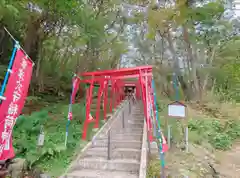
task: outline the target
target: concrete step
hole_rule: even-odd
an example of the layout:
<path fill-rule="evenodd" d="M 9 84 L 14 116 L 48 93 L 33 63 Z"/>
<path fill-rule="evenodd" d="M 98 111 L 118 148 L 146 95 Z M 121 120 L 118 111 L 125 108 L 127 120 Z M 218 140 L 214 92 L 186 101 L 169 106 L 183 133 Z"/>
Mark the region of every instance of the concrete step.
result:
<path fill-rule="evenodd" d="M 127 159 L 140 160 L 141 152 L 139 149 L 125 148 L 115 148 L 117 149 L 113 149 L 110 154 L 111 159 Z M 107 158 L 107 148 L 105 147 L 99 147 L 95 148 L 90 148 L 84 155 L 84 157 L 96 157 Z"/>
<path fill-rule="evenodd" d="M 134 110 L 133 112 L 132 110 L 132 115 L 135 116 L 144 116 L 144 112 L 140 110 L 141 111 L 138 111 Z"/>
<path fill-rule="evenodd" d="M 139 134 L 141 133 L 142 135 L 143 131 L 143 128 L 125 128 L 121 129 L 118 133 L 126 133 Z"/>
<path fill-rule="evenodd" d="M 144 116 L 140 115 L 142 116 L 132 116 L 132 119 L 139 120 L 144 120 Z"/>
<path fill-rule="evenodd" d="M 111 139 L 110 144 L 111 149 L 120 148 L 128 148 L 141 149 L 141 141 L 131 140 L 132 141 L 126 140 L 112 140 Z M 92 147 L 107 147 L 108 145 L 108 141 L 107 139 L 103 139 L 101 140 L 97 140 L 93 141 L 93 143 Z"/>
<path fill-rule="evenodd" d="M 72 167 L 71 172 L 78 170 L 86 169 L 99 170 L 118 171 L 124 171 L 134 173 L 138 173 L 140 165 L 140 161 L 136 160 L 128 159 L 114 159 L 108 160 L 105 158 L 98 158 L 90 157 L 88 158 L 84 158 L 77 161 L 77 164 Z"/>
<path fill-rule="evenodd" d="M 143 123 L 139 124 L 138 122 L 138 124 L 132 123 L 128 123 L 127 125 L 126 123 L 126 128 L 143 128 Z"/>
<path fill-rule="evenodd" d="M 144 124 L 144 120 L 142 119 L 130 119 L 128 120 L 124 123 L 129 124 L 142 124 L 143 125 Z"/>
<path fill-rule="evenodd" d="M 112 135 L 112 139 L 115 140 L 125 140 L 129 141 L 133 140 L 138 141 L 142 141 L 142 135 L 140 134 L 128 134 L 120 133 L 122 134 L 118 134 Z"/>
<path fill-rule="evenodd" d="M 113 140 L 122 142 L 120 141 L 142 141 L 142 135 L 138 134 L 140 135 L 129 135 L 131 134 L 127 135 L 121 134 L 115 134 L 117 135 L 112 135 L 111 138 Z M 96 139 L 97 140 L 107 140 L 107 136 L 103 137 Z"/>
<path fill-rule="evenodd" d="M 142 138 L 144 122 L 144 117 L 143 110 L 137 105 L 131 105 L 131 115 L 128 111 L 128 106 L 125 107 L 125 112 L 124 125 L 121 119 L 123 119 L 120 112 L 119 120 L 111 125 L 110 150 L 110 160 L 108 160 L 108 137 L 107 132 L 109 128 L 106 127 L 99 136 L 92 140 L 92 146 L 85 151 L 82 155 L 80 159 L 71 167 L 67 175 L 61 178 L 139 178 L 139 172 L 141 156 Z M 91 107 L 93 111 L 96 110 L 97 105 L 97 101 L 95 98 Z"/>
<path fill-rule="evenodd" d="M 142 138 L 143 130 L 144 129 L 132 128 L 134 129 L 130 128 L 124 128 L 126 129 L 119 130 L 115 130 L 111 131 L 111 135 L 114 140 L 116 138 L 118 141 L 118 138 L 122 138 L 123 137 L 127 139 L 135 139 L 137 140 Z M 104 139 L 104 138 L 106 139 L 107 138 L 107 134 L 105 133 L 103 133 L 99 135 L 99 139 Z"/>
<path fill-rule="evenodd" d="M 105 171 L 100 170 L 96 170 L 84 169 L 85 170 L 75 171 L 65 176 L 64 178 L 138 178 L 138 174 L 132 174 L 127 172 L 119 171 L 109 171 L 103 170 Z"/>
<path fill-rule="evenodd" d="M 133 114 L 132 117 L 133 119 L 140 120 L 144 120 L 144 114 L 138 115 Z"/>
<path fill-rule="evenodd" d="M 116 140 L 123 138 L 123 137 L 128 140 L 138 140 L 142 138 L 142 132 L 144 131 L 134 131 L 134 129 L 131 133 L 131 131 L 127 131 L 119 130 L 121 131 L 111 132 L 111 135 L 113 139 L 116 138 Z M 105 135 L 101 135 L 101 137 L 99 137 L 100 139 L 105 138 L 107 138 L 107 134 L 103 134 Z M 128 129 L 130 129 L 129 127 Z"/>
<path fill-rule="evenodd" d="M 114 134 L 113 135 L 114 138 L 114 135 L 124 135 L 124 137 L 128 137 L 129 139 L 132 138 L 137 140 L 142 138 L 142 132 L 131 132 L 133 133 L 129 132 L 119 131 L 121 132 L 118 132 Z M 119 137 L 123 137 L 121 136 L 116 136 Z"/>

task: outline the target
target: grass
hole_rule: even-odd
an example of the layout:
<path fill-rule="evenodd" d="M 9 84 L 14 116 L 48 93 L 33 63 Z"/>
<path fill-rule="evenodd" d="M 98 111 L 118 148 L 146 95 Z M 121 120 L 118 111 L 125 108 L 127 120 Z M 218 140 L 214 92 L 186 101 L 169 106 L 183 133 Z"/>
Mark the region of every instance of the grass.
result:
<path fill-rule="evenodd" d="M 220 122 L 222 121 L 214 119 L 191 120 L 190 120 L 188 125 L 190 134 L 189 135 L 192 142 L 197 144 L 201 144 L 205 141 L 209 142 L 212 146 L 213 148 L 221 150 L 226 150 L 230 149 L 233 143 L 236 139 L 240 138 L 240 121 L 238 120 L 231 119 L 224 122 Z"/>
<path fill-rule="evenodd" d="M 192 143 L 201 145 L 205 142 L 210 143 L 214 149 L 225 150 L 230 149 L 234 141 L 240 137 L 240 120 L 238 119 L 239 115 L 235 114 L 235 113 L 239 113 L 239 109 L 235 105 L 229 104 L 223 108 L 222 105 L 218 106 L 217 107 L 215 103 L 215 110 L 217 110 L 221 113 L 229 113 L 228 116 L 223 117 L 219 116 L 218 118 L 213 117 L 207 113 L 200 111 L 192 110 L 189 105 L 188 110 L 188 116 L 185 121 L 171 118 L 171 119 L 167 117 L 167 104 L 171 102 L 166 101 L 162 100 L 164 101 L 159 101 L 159 116 L 164 133 L 167 137 L 167 125 L 171 125 L 171 129 L 172 141 L 175 143 L 183 141 L 184 137 L 184 133 L 183 130 L 186 124 L 188 125 L 189 131 L 189 141 Z M 235 115 L 230 115 L 234 113 Z"/>
<path fill-rule="evenodd" d="M 58 177 L 65 170 L 72 160 L 77 150 L 81 149 L 85 146 L 87 142 L 81 141 L 82 129 L 82 125 L 84 121 L 85 117 L 85 108 L 83 102 L 73 105 L 73 119 L 69 127 L 69 132 L 67 150 L 64 146 L 66 128 L 68 109 L 68 105 L 56 104 L 58 105 L 50 106 L 45 108 L 40 111 L 32 113 L 30 116 L 24 115 L 19 117 L 15 126 L 13 134 L 13 142 L 15 150 L 16 156 L 24 158 L 27 160 L 29 169 L 36 168 L 48 173 L 53 177 Z M 37 141 L 40 131 L 41 126 L 45 127 L 44 128 L 44 136 L 45 134 L 44 144 L 41 148 L 37 146 Z M 87 139 L 90 140 L 94 133 L 93 129 L 93 124 L 90 124 L 89 128 L 88 137 Z M 100 125 L 104 125 L 102 121 Z M 102 118 L 102 112 L 101 115 Z"/>
<path fill-rule="evenodd" d="M 160 161 L 157 159 L 151 159 L 149 162 L 148 166 L 147 177 L 148 178 L 155 178 L 153 177 L 159 178 L 160 176 L 160 169 L 161 171 Z"/>
<path fill-rule="evenodd" d="M 215 154 L 217 150 L 230 150 L 233 144 L 236 140 L 240 138 L 240 124 L 239 115 L 234 113 L 239 113 L 239 109 L 236 106 L 238 105 L 231 105 L 227 104 L 219 106 L 214 105 L 217 111 L 219 111 L 222 116 L 224 113 L 228 113 L 227 117 L 213 117 L 213 115 L 210 115 L 203 110 L 194 110 L 189 107 L 188 106 L 189 114 L 186 122 L 181 121 L 174 119 L 169 119 L 167 116 L 167 104 L 171 102 L 162 100 L 158 102 L 159 104 L 159 117 L 161 121 L 161 125 L 165 136 L 167 136 L 167 124 L 171 125 L 172 144 L 172 149 L 166 153 L 166 165 L 170 171 L 178 174 L 176 175 L 180 175 L 179 171 L 187 169 L 190 173 L 191 171 L 195 175 L 190 177 L 196 177 L 208 169 L 208 165 L 196 166 L 203 158 L 208 156 L 204 156 L 205 150 L 210 153 Z M 155 156 L 150 162 L 148 166 L 148 177 L 151 178 L 155 176 L 159 178 L 160 171 L 161 169 L 160 162 Z M 178 147 L 175 148 L 175 145 L 180 145 L 184 144 L 184 134 L 183 132 L 184 124 L 187 124 L 189 129 L 189 143 L 192 148 L 193 145 L 194 149 L 191 149 L 189 154 L 187 154 Z M 184 160 L 192 160 L 188 163 L 184 163 L 183 164 Z M 193 168 L 194 166 L 200 168 L 200 170 L 195 170 Z"/>

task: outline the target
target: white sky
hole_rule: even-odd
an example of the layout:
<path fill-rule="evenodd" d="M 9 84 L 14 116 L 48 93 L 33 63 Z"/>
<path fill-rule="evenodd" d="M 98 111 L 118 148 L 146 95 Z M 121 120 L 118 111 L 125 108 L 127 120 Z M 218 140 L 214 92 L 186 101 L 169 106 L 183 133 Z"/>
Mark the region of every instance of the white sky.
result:
<path fill-rule="evenodd" d="M 236 10 L 235 11 L 236 16 L 240 17 L 240 0 L 236 0 L 234 1 L 235 7 Z"/>

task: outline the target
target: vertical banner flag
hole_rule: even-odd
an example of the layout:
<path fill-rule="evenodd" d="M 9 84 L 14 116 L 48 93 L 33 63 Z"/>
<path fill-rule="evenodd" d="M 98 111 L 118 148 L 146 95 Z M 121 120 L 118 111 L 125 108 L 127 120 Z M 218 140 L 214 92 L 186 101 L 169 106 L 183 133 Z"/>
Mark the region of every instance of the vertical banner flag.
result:
<path fill-rule="evenodd" d="M 3 100 L 0 109 L 0 131 L 1 135 L 0 140 L 0 160 L 6 160 L 15 157 L 14 150 L 12 144 L 12 131 L 17 118 L 20 115 L 23 108 L 28 91 L 31 78 L 32 74 L 33 62 L 25 54 L 21 49 L 18 49 L 16 53 L 15 58 L 10 76 L 8 82 L 4 96 L 6 97 L 6 100 Z"/>
<path fill-rule="evenodd" d="M 72 82 L 73 82 L 72 94 L 71 99 L 73 101 L 71 101 L 73 105 L 75 103 L 75 99 L 77 92 L 79 88 L 80 82 L 80 78 L 76 76 L 74 77 Z"/>

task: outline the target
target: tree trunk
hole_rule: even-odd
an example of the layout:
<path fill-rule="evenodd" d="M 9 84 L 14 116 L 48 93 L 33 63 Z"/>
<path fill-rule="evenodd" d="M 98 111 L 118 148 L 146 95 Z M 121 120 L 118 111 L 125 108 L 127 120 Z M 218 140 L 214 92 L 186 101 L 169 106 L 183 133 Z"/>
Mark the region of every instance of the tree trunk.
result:
<path fill-rule="evenodd" d="M 24 49 L 26 52 L 35 63 L 36 63 L 39 50 L 39 46 L 40 36 L 39 32 L 41 27 L 41 18 L 35 19 L 35 17 L 31 16 L 29 19 L 28 25 L 27 26 L 25 38 L 24 43 Z"/>
<path fill-rule="evenodd" d="M 197 69 L 196 62 L 193 57 L 193 54 L 189 38 L 189 35 L 186 27 L 184 24 L 183 29 L 183 38 L 186 44 L 187 48 L 188 58 L 190 62 L 191 66 L 191 74 L 192 80 L 194 84 L 195 91 L 197 95 L 197 99 L 201 99 L 201 91 L 199 83 L 199 77 L 197 73 Z"/>

